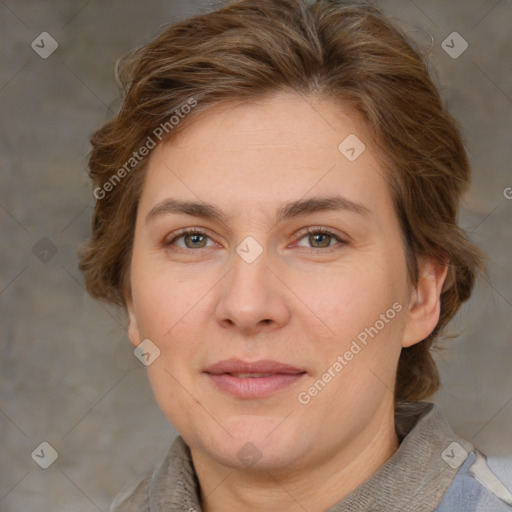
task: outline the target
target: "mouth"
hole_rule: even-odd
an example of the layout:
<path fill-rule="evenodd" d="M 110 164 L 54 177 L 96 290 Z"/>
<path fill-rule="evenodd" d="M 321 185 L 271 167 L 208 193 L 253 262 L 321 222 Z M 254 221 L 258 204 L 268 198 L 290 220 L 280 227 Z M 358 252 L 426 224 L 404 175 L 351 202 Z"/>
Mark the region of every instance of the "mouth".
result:
<path fill-rule="evenodd" d="M 267 360 L 252 362 L 243 361 L 238 359 L 227 359 L 219 362 L 209 367 L 203 372 L 218 389 L 235 397 L 247 399 L 265 398 L 294 384 L 308 374 L 304 369 L 275 361 Z"/>

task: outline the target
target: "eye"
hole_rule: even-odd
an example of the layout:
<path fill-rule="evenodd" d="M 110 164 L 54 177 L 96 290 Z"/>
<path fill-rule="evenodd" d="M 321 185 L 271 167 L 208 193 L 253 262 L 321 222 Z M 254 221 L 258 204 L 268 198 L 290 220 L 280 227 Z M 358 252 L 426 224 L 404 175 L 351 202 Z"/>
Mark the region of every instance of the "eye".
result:
<path fill-rule="evenodd" d="M 326 249 L 338 245 L 344 245 L 347 243 L 340 236 L 326 228 L 308 228 L 297 236 L 297 246 L 308 247 L 312 249 Z M 192 249 L 202 249 L 216 245 L 206 233 L 196 228 L 188 228 L 171 234 L 169 240 L 164 241 L 163 245 L 166 247 L 173 246 L 183 250 Z M 210 244 L 207 243 L 210 239 Z"/>
<path fill-rule="evenodd" d="M 182 249 L 201 249 L 207 247 L 207 241 L 210 237 L 205 233 L 196 229 L 187 229 L 179 232 L 175 234 L 169 241 L 165 241 L 164 244 L 166 246 L 175 245 Z M 178 243 L 182 239 L 182 244 Z"/>
<path fill-rule="evenodd" d="M 304 245 L 300 243 L 303 240 L 310 244 L 305 246 L 314 249 L 322 249 L 326 248 L 331 247 L 337 243 L 331 243 L 337 241 L 339 245 L 343 245 L 347 243 L 343 240 L 336 234 L 329 230 L 322 228 L 307 228 L 307 230 L 299 235 L 299 241 L 297 245 L 304 246 Z"/>

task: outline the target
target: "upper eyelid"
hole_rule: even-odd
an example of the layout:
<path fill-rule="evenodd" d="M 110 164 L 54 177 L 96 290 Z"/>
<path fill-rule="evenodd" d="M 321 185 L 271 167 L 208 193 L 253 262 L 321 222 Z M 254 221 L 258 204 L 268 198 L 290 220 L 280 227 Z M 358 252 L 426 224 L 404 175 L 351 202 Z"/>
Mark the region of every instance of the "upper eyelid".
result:
<path fill-rule="evenodd" d="M 295 236 L 295 244 L 307 236 L 313 234 L 327 234 L 337 240 L 339 245 L 344 245 L 348 244 L 348 237 L 342 234 L 338 233 L 332 229 L 328 228 L 316 227 L 309 227 L 302 230 Z M 323 249 L 311 247 L 313 249 L 321 250 Z M 335 247 L 333 246 L 328 246 L 327 248 Z"/>

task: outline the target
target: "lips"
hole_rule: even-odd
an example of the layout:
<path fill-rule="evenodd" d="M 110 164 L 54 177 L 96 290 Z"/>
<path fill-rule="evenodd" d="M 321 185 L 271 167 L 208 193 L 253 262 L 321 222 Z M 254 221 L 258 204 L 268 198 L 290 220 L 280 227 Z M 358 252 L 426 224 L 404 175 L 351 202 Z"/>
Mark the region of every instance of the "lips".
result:
<path fill-rule="evenodd" d="M 244 373 L 253 374 L 295 374 L 302 373 L 306 370 L 272 360 L 262 360 L 254 362 L 248 362 L 237 359 L 226 359 L 218 362 L 206 369 L 205 372 L 211 374 L 222 374 L 226 373 L 235 374 L 240 374 Z"/>
<path fill-rule="evenodd" d="M 218 362 L 204 370 L 205 374 L 216 387 L 222 391 L 238 398 L 265 398 L 295 383 L 307 374 L 304 369 L 279 362 L 270 360 L 262 360 L 254 362 L 249 362 L 237 359 L 229 359 Z"/>

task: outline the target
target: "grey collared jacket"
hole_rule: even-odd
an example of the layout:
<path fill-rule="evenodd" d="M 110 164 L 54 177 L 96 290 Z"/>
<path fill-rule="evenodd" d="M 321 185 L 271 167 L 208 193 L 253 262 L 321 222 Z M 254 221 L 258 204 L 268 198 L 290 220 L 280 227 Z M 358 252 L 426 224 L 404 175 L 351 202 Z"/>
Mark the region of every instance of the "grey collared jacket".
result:
<path fill-rule="evenodd" d="M 326 512 L 512 512 L 512 493 L 490 470 L 485 456 L 470 443 L 453 432 L 437 404 L 426 402 L 403 402 L 398 405 L 395 412 L 395 426 L 400 442 L 399 448 L 376 473 Z M 173 443 L 168 453 L 157 467 L 126 486 L 116 497 L 111 507 L 111 512 L 200 512 L 199 485 L 188 446 L 179 435 Z"/>

